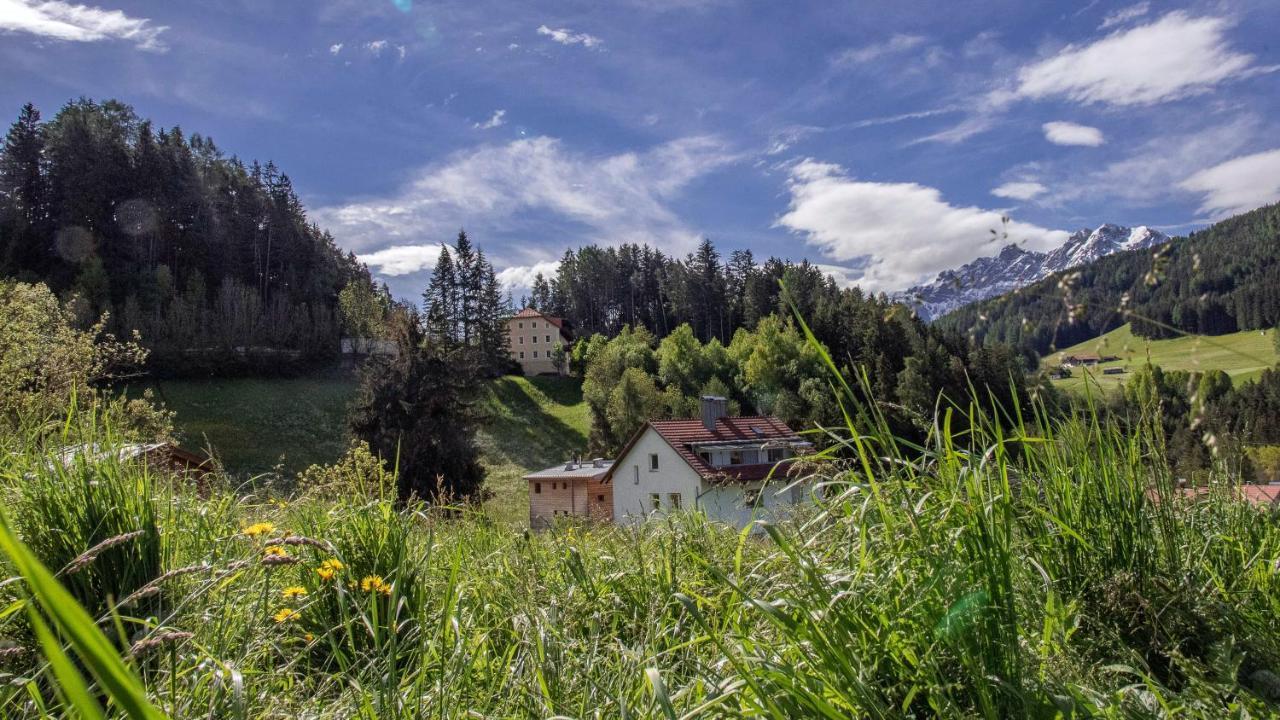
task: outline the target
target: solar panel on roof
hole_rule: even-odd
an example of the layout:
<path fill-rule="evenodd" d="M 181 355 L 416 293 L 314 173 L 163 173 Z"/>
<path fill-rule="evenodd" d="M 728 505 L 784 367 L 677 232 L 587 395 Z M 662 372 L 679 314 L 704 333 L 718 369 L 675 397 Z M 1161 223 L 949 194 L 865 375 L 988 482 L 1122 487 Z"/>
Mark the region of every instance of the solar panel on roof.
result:
<path fill-rule="evenodd" d="M 750 426 L 750 429 L 755 435 L 763 437 L 765 433 L 760 427 L 752 425 L 754 426 Z"/>

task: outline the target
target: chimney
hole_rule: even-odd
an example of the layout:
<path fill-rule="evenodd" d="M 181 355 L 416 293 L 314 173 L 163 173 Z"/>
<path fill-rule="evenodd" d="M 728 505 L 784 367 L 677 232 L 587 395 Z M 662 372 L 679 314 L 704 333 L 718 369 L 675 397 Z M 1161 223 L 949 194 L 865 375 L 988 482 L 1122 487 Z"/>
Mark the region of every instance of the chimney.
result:
<path fill-rule="evenodd" d="M 593 458 L 592 464 L 594 468 L 603 468 L 603 458 Z"/>
<path fill-rule="evenodd" d="M 701 397 L 700 401 L 701 409 L 701 418 L 704 426 L 710 431 L 714 432 L 717 419 L 727 416 L 727 402 L 726 398 L 716 396 L 706 395 Z"/>

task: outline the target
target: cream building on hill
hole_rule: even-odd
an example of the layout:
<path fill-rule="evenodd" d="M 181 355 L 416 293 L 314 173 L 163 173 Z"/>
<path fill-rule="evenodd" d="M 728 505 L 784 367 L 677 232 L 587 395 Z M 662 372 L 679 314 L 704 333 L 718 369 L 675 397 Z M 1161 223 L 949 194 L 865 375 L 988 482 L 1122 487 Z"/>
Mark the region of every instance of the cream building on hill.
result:
<path fill-rule="evenodd" d="M 557 374 L 564 375 L 568 370 L 567 354 L 571 338 L 565 329 L 561 318 L 545 315 L 531 308 L 525 308 L 507 320 L 511 358 L 520 365 L 525 375 Z M 553 358 L 557 346 L 564 349 L 566 357 L 562 367 L 557 368 Z"/>

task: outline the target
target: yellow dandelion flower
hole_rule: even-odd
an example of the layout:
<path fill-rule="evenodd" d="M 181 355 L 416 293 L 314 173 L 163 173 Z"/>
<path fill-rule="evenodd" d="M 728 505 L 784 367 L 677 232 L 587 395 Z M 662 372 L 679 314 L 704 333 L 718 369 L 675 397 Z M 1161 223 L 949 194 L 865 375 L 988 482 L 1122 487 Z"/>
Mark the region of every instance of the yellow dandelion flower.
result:
<path fill-rule="evenodd" d="M 289 622 L 296 621 L 300 618 L 300 613 L 297 611 L 290 608 L 281 608 L 273 617 L 274 621 L 278 624 Z"/>
<path fill-rule="evenodd" d="M 304 597 L 308 594 L 307 590 L 301 586 L 291 586 L 283 589 L 282 594 L 285 599 L 296 599 Z"/>
<path fill-rule="evenodd" d="M 264 548 L 264 555 L 268 556 L 287 557 L 288 553 L 284 547 L 279 545 L 271 545 Z"/>
<path fill-rule="evenodd" d="M 313 641 L 314 641 L 314 636 L 313 634 L 308 632 L 304 634 L 304 640 L 309 643 Z"/>
<path fill-rule="evenodd" d="M 274 533 L 276 528 L 273 524 L 265 522 L 259 522 L 245 527 L 242 531 L 245 536 L 253 537 Z"/>
<path fill-rule="evenodd" d="M 331 580 L 336 576 L 336 571 L 331 568 L 325 567 L 316 568 L 316 572 L 322 580 L 327 581 Z"/>
<path fill-rule="evenodd" d="M 345 565 L 333 557 L 322 562 L 321 567 L 330 569 L 336 572 L 344 569 Z"/>
<path fill-rule="evenodd" d="M 368 575 L 361 580 L 360 589 L 365 592 L 375 592 L 380 591 L 385 584 L 383 578 L 378 575 Z"/>

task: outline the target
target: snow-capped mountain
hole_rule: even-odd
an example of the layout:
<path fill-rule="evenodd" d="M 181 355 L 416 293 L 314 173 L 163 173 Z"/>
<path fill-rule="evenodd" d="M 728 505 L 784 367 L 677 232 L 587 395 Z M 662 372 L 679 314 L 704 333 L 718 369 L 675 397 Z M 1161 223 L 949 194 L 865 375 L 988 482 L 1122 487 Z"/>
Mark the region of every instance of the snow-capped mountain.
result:
<path fill-rule="evenodd" d="M 1117 252 L 1147 248 L 1168 242 L 1168 236 L 1144 226 L 1131 228 L 1105 224 L 1094 230 L 1083 229 L 1071 235 L 1063 245 L 1047 253 L 1026 250 L 1015 244 L 1006 245 L 996 256 L 979 258 L 957 269 L 944 271 L 932 283 L 914 287 L 900 295 L 900 299 L 914 307 L 923 319 L 930 320 L 972 303 L 1009 292 L 1060 271 L 1080 266 Z"/>

